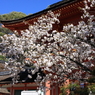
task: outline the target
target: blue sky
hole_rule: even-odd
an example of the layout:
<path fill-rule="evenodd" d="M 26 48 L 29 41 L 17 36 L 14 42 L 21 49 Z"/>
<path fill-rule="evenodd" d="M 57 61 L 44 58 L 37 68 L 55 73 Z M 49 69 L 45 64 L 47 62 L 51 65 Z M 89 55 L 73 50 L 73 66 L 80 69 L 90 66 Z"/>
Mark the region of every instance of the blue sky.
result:
<path fill-rule="evenodd" d="M 0 15 L 5 14 L 7 14 L 14 11 L 18 12 L 22 12 L 28 15 L 29 14 L 31 14 L 36 13 L 45 9 L 50 5 L 58 2 L 62 0 L 0 0 Z"/>

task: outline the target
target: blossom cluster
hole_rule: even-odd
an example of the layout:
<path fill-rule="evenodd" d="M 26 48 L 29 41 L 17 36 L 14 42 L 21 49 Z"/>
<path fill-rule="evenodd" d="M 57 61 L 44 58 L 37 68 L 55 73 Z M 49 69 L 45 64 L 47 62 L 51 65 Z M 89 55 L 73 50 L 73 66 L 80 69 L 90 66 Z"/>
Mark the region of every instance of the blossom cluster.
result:
<path fill-rule="evenodd" d="M 84 10 L 82 11 L 84 12 L 82 18 L 87 18 L 87 19 L 86 23 L 84 20 L 79 22 L 78 25 L 68 24 L 64 26 L 63 25 L 63 29 L 60 33 L 57 29 L 54 28 L 53 30 L 54 24 L 59 24 L 60 22 L 58 18 L 61 14 L 55 14 L 51 11 L 50 11 L 45 15 L 43 15 L 40 17 L 38 19 L 33 25 L 30 25 L 28 29 L 24 30 L 21 31 L 21 36 L 18 36 L 14 34 L 10 35 L 3 35 L 5 36 L 1 37 L 2 41 L 0 45 L 0 47 L 2 50 L 2 53 L 6 54 L 6 56 L 8 60 L 8 62 L 5 62 L 5 67 L 14 72 L 14 75 L 16 75 L 22 70 L 24 70 L 24 66 L 28 64 L 30 67 L 32 66 L 36 67 L 30 71 L 32 72 L 30 73 L 34 74 L 39 71 L 40 68 L 45 74 L 45 75 L 43 78 L 39 73 L 35 80 L 36 84 L 40 82 L 40 86 L 42 86 L 44 82 L 49 81 L 47 80 L 51 81 L 51 85 L 55 83 L 58 83 L 56 84 L 61 85 L 65 80 L 69 78 L 72 79 L 79 79 L 77 80 L 83 79 L 87 79 L 91 74 L 92 70 L 95 66 L 95 28 L 94 15 L 89 15 L 91 14 L 87 11 L 92 7 L 94 6 L 95 2 L 94 0 L 87 0 L 89 1 L 84 1 L 85 7 L 80 9 Z M 92 3 L 89 6 L 88 2 Z M 14 33 L 17 33 L 17 31 L 14 31 Z M 3 46 L 3 48 L 2 49 L 1 47 Z M 30 76 L 29 76 L 30 78 L 32 77 Z"/>

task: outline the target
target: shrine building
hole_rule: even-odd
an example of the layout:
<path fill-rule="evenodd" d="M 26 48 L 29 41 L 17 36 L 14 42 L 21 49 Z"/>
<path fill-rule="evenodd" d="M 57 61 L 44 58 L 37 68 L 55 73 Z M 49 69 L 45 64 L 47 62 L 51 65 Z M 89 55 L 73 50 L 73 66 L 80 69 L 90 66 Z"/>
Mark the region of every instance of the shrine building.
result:
<path fill-rule="evenodd" d="M 20 36 L 20 32 L 23 30 L 28 29 L 29 25 L 35 23 L 33 22 L 37 21 L 37 19 L 43 15 L 44 15 L 49 11 L 51 11 L 55 13 L 53 14 L 60 13 L 60 15 L 58 19 L 59 19 L 60 23 L 58 25 L 54 25 L 54 27 L 57 31 L 61 32 L 59 31 L 62 31 L 63 27 L 63 25 L 70 23 L 73 23 L 75 25 L 80 21 L 82 20 L 81 17 L 83 13 L 83 11 L 79 8 L 82 7 L 83 9 L 84 5 L 84 0 L 62 0 L 59 2 L 55 3 L 51 5 L 45 9 L 39 12 L 35 13 L 31 15 L 29 15 L 25 17 L 18 19 L 7 21 L 0 21 L 3 25 L 5 27 L 13 31 L 13 32 L 16 31 L 17 31 Z M 33 80 L 32 81 L 30 80 L 26 82 L 15 84 L 14 85 L 10 84 L 10 75 L 7 79 L 5 76 L 5 79 L 0 80 L 0 87 L 2 87 L 6 88 L 10 91 L 10 95 L 22 95 L 20 93 L 22 92 L 20 91 L 27 90 L 35 90 L 37 89 L 37 85 L 35 84 Z M 56 87 L 56 88 L 52 90 L 44 91 L 44 95 L 59 95 L 60 91 L 58 87 Z M 69 84 L 69 80 L 67 81 L 66 81 L 65 85 Z M 47 83 L 44 85 L 49 86 L 51 86 Z M 90 12 L 93 13 L 93 10 Z M 3 75 L 2 77 L 4 77 Z"/>

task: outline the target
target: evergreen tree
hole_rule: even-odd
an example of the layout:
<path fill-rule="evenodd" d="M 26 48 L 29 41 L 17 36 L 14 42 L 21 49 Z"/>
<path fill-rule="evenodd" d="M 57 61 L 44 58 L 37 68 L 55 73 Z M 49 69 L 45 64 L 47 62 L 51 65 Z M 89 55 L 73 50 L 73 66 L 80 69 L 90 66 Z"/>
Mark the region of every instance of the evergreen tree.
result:
<path fill-rule="evenodd" d="M 12 13 L 0 15 L 0 21 L 13 20 L 22 18 L 26 16 L 27 15 L 21 12 L 10 12 Z M 0 32 L 6 33 L 7 34 L 12 32 L 12 31 L 6 28 L 1 27 L 0 30 Z"/>

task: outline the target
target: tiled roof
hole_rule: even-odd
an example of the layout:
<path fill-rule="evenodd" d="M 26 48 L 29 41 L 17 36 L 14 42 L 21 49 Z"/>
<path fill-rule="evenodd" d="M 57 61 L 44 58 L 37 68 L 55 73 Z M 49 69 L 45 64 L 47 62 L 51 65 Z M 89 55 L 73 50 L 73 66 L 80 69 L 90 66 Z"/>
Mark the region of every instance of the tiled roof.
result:
<path fill-rule="evenodd" d="M 0 88 L 0 93 L 6 94 L 10 94 L 10 92 L 5 88 Z"/>
<path fill-rule="evenodd" d="M 44 13 L 45 13 L 50 10 L 53 10 L 62 6 L 65 6 L 71 3 L 78 1 L 83 1 L 81 0 L 62 0 L 62 1 L 55 3 L 51 5 L 47 8 L 46 9 L 41 11 L 27 16 L 19 19 L 6 21 L 0 21 L 2 24 L 8 24 L 22 22 L 24 20 L 32 19 L 33 18 L 38 16 Z"/>

